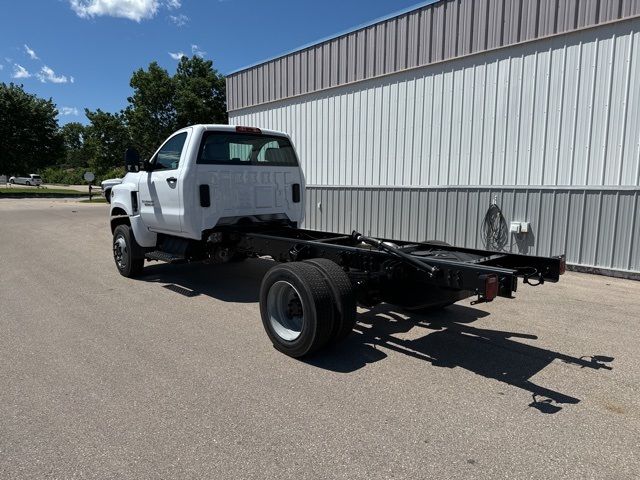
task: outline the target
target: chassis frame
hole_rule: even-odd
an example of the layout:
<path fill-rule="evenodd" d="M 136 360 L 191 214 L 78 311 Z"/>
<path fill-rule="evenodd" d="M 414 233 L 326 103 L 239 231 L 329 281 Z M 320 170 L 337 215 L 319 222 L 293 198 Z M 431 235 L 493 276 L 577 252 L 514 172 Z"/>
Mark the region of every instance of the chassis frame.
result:
<path fill-rule="evenodd" d="M 518 287 L 518 278 L 531 285 L 538 285 L 547 281 L 556 283 L 565 270 L 565 255 L 544 257 L 456 247 L 436 241 L 424 242 L 414 242 L 376 239 L 354 232 L 348 235 L 287 227 L 267 227 L 259 230 L 227 229 L 227 235 L 233 242 L 235 250 L 247 256 L 269 256 L 280 262 L 299 261 L 315 258 L 326 258 L 336 263 L 347 272 L 356 290 L 359 304 L 372 305 L 383 301 L 407 307 L 420 307 L 453 302 L 474 295 L 478 296 L 477 302 L 490 301 L 496 296 L 512 298 Z"/>

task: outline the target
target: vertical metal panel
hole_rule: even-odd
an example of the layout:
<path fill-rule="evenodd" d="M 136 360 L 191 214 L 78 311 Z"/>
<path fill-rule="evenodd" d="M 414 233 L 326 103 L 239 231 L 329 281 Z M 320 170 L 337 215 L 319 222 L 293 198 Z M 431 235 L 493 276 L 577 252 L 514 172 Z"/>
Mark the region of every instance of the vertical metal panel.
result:
<path fill-rule="evenodd" d="M 307 226 L 337 230 L 350 229 L 356 224 L 379 235 L 416 239 L 435 238 L 479 247 L 481 219 L 492 196 L 496 194 L 508 220 L 530 221 L 533 233 L 525 242 L 512 240 L 511 250 L 547 255 L 567 251 L 569 262 L 599 267 L 638 271 L 640 267 L 638 196 L 640 189 L 640 111 L 640 100 L 640 46 L 640 19 L 622 22 L 401 73 L 231 113 L 230 123 L 256 125 L 290 132 L 297 147 L 314 202 L 322 202 L 322 210 L 310 209 Z"/>
<path fill-rule="evenodd" d="M 566 253 L 568 263 L 636 273 L 640 272 L 640 228 L 627 222 L 636 215 L 639 192 L 527 189 L 521 190 L 468 188 L 414 189 L 405 188 L 381 189 L 362 187 L 333 187 L 311 186 L 307 190 L 306 217 L 304 227 L 346 233 L 355 228 L 372 235 L 409 241 L 440 240 L 471 248 L 484 248 L 481 227 L 486 210 L 493 198 L 497 198 L 507 221 L 530 221 L 532 234 L 525 236 L 512 235 L 505 249 L 515 253 L 550 256 Z M 622 230 L 626 235 L 613 234 Z"/>
<path fill-rule="evenodd" d="M 363 82 L 358 88 L 346 87 L 287 100 L 272 106 L 245 110 L 243 115 L 232 115 L 232 119 L 245 118 L 246 123 L 257 123 L 260 119 L 254 113 L 275 108 L 289 110 L 300 104 L 320 105 L 303 125 L 294 125 L 285 114 L 280 127 L 290 132 L 308 130 L 307 136 L 347 131 L 354 118 L 358 121 L 352 137 L 362 158 L 358 160 L 358 178 L 349 182 L 368 185 L 628 185 L 639 186 L 640 164 L 638 134 L 640 115 L 634 106 L 640 102 L 640 92 L 635 87 L 640 81 L 640 20 L 631 23 L 611 25 L 514 48 Z M 323 143 L 324 138 L 318 138 L 322 155 L 310 158 L 314 165 L 321 165 L 331 156 L 331 162 L 350 162 L 350 152 Z M 345 177 L 333 168 L 322 183 L 345 184 Z M 334 98 L 352 95 L 357 91 L 357 105 L 350 101 L 333 102 Z"/>
<path fill-rule="evenodd" d="M 230 111 L 344 84 L 468 54 L 611 21 L 640 14 L 640 0 L 443 0 L 318 44 L 230 75 L 234 81 L 227 84 Z M 269 70 L 268 82 L 275 82 L 275 86 L 258 86 L 266 77 L 246 72 Z M 313 67 L 306 69 L 301 67 L 305 56 L 314 60 Z M 237 89 L 244 91 L 243 95 L 237 95 Z M 271 67 L 275 68 L 273 76 Z"/>

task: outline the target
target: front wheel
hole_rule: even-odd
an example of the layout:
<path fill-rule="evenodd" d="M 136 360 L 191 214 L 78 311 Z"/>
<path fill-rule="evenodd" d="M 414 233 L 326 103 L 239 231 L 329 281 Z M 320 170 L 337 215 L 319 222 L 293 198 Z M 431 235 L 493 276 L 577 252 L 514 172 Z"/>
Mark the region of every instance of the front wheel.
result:
<path fill-rule="evenodd" d="M 116 265 L 120 274 L 126 277 L 131 278 L 141 275 L 144 265 L 144 257 L 139 256 L 139 252 L 141 248 L 137 243 L 129 225 L 118 225 L 115 229 L 113 235 L 113 254 Z"/>
<path fill-rule="evenodd" d="M 26 181 L 26 186 L 31 186 L 31 183 L 28 181 Z"/>
<path fill-rule="evenodd" d="M 325 346 L 329 340 L 333 327 L 334 317 L 334 302 L 332 293 L 322 274 L 313 266 L 299 261 L 286 264 L 277 265 L 270 269 L 263 279 L 260 292 L 260 310 L 264 328 L 275 348 L 289 356 L 297 358 L 307 355 Z"/>

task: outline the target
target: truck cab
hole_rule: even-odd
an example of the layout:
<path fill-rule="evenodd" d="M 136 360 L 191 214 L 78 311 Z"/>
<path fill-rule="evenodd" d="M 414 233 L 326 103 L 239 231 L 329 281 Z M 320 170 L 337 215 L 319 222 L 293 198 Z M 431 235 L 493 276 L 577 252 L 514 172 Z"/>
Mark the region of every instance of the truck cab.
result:
<path fill-rule="evenodd" d="M 239 224 L 282 223 L 298 226 L 304 217 L 304 177 L 291 139 L 286 133 L 249 127 L 222 125 L 195 125 L 177 131 L 165 140 L 148 161 L 129 161 L 127 174 L 119 185 L 114 186 L 111 191 L 112 230 L 126 216 L 138 244 L 143 248 L 157 248 L 159 238 L 174 237 L 201 243 L 217 228 Z"/>

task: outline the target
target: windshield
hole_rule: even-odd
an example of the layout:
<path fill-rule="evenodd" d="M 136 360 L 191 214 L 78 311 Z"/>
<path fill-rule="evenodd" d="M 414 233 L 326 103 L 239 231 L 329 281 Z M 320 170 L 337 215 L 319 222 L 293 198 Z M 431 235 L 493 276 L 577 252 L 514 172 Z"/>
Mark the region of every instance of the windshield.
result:
<path fill-rule="evenodd" d="M 31 176 L 33 179 L 37 179 L 35 180 L 42 178 L 38 175 L 33 175 Z"/>
<path fill-rule="evenodd" d="M 289 140 L 285 137 L 249 133 L 221 132 L 205 132 L 199 150 L 197 164 L 245 165 L 270 166 L 298 166 L 294 150 Z"/>

